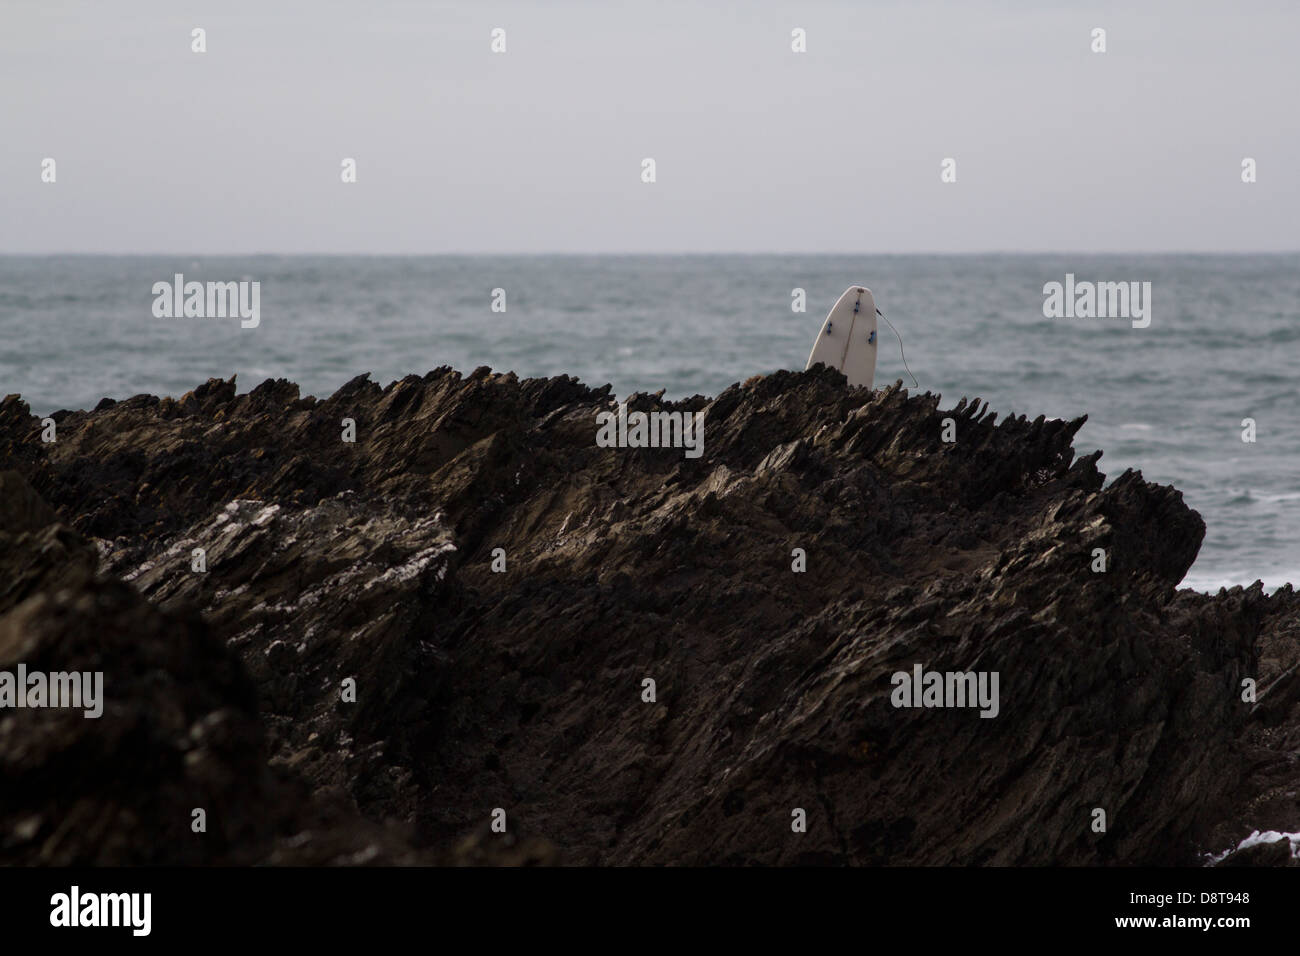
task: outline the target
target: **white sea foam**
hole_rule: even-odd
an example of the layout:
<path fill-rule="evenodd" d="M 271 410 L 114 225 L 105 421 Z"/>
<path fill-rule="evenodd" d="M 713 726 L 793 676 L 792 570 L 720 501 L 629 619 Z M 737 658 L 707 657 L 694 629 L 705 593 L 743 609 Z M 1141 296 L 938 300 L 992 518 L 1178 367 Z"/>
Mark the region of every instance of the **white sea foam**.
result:
<path fill-rule="evenodd" d="M 1283 840 L 1289 841 L 1290 845 L 1291 857 L 1295 859 L 1300 858 L 1300 832 L 1295 833 L 1274 831 L 1262 831 L 1255 830 L 1235 847 L 1223 851 L 1217 854 L 1206 854 L 1207 859 L 1210 864 L 1216 864 L 1226 858 L 1230 854 L 1260 844 L 1277 842 Z"/>

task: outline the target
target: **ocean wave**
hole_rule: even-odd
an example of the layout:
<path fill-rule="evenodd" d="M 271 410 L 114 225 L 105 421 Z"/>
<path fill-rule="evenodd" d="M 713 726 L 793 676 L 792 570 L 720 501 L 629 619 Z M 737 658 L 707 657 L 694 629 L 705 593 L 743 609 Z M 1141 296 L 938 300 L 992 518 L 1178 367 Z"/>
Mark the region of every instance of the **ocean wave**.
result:
<path fill-rule="evenodd" d="M 1279 493 L 1268 493 L 1260 492 L 1249 489 L 1236 489 L 1228 488 L 1229 497 L 1224 501 L 1227 505 L 1250 504 L 1265 504 L 1270 505 L 1293 501 L 1300 501 L 1300 491 L 1295 491 Z"/>

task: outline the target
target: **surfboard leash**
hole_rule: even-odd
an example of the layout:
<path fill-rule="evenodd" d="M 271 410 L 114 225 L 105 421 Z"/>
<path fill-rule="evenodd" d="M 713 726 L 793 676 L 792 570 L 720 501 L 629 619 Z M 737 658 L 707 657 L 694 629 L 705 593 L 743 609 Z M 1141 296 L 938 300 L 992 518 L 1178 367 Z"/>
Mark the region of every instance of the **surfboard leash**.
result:
<path fill-rule="evenodd" d="M 900 335 L 897 330 L 882 312 L 877 307 L 876 312 L 889 326 L 894 332 L 899 341 L 900 347 L 900 353 L 904 366 L 908 373 L 913 379 L 914 387 L 919 389 L 919 383 L 907 364 L 903 347 L 903 343 Z"/>

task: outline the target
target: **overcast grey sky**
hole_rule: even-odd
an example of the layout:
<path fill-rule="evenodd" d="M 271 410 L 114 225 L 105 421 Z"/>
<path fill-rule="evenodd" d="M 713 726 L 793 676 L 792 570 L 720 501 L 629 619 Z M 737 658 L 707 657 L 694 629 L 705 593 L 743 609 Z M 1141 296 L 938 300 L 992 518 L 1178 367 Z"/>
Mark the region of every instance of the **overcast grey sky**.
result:
<path fill-rule="evenodd" d="M 412 0 L 0 0 L 0 252 L 783 252 L 1290 250 L 1300 249 L 1300 1 L 1227 2 L 773 2 L 557 0 L 527 3 Z M 340 182 L 342 158 L 357 159 L 358 183 Z M 1258 160 L 1258 183 L 1241 183 L 1242 158 Z M 957 183 L 939 182 L 944 157 L 957 160 Z M 193 27 L 207 30 L 207 53 L 190 52 Z M 506 29 L 507 53 L 489 51 L 493 27 Z M 1107 53 L 1090 52 L 1093 27 L 1106 29 Z M 791 52 L 791 29 L 807 30 L 807 53 Z M 656 159 L 657 183 L 640 182 L 644 157 Z M 43 158 L 57 161 L 57 183 L 41 183 Z"/>

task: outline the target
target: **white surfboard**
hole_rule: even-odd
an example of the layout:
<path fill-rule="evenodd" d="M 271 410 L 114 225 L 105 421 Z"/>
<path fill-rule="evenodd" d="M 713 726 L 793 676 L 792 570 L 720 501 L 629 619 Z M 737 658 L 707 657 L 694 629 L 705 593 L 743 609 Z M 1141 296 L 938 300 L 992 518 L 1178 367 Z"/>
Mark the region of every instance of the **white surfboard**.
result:
<path fill-rule="evenodd" d="M 847 377 L 849 386 L 871 387 L 874 377 L 877 348 L 877 325 L 876 308 L 872 294 L 866 287 L 854 286 L 845 291 L 831 310 L 822 326 L 809 357 L 806 369 L 819 362 L 843 372 Z"/>

